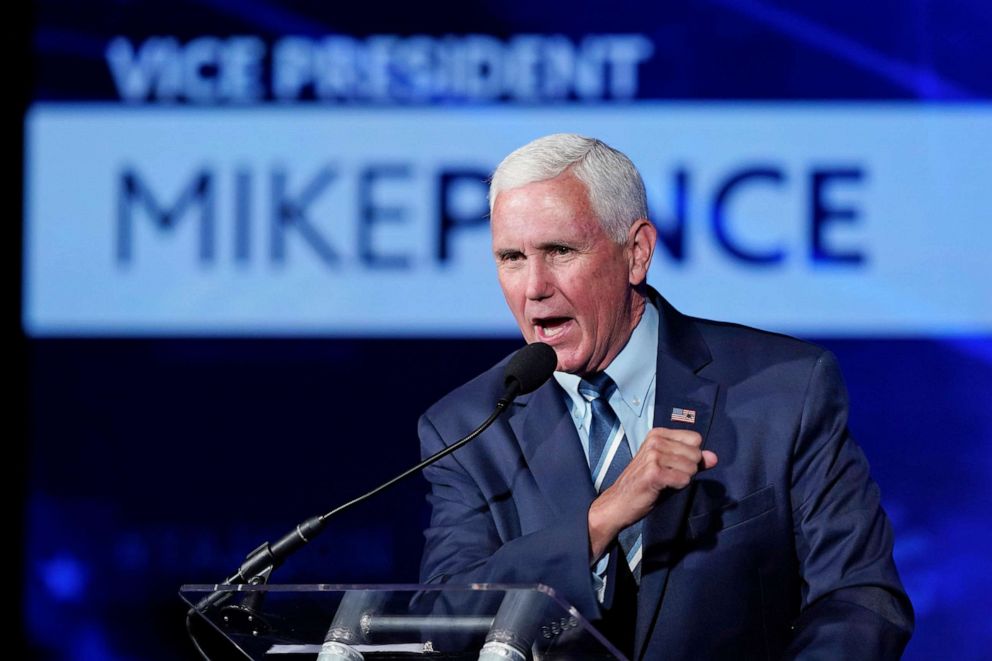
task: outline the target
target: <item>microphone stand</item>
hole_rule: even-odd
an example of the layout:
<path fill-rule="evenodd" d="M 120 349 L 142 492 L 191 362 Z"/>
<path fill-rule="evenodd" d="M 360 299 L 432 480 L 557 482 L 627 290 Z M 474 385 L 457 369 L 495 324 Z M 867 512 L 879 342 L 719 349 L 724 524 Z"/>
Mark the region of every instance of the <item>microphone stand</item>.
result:
<path fill-rule="evenodd" d="M 518 380 L 513 379 L 508 385 L 503 397 L 499 399 L 494 410 L 487 419 L 468 435 L 372 490 L 323 514 L 308 518 L 274 543 L 264 542 L 251 552 L 235 573 L 217 587 L 245 584 L 254 585 L 264 584 L 273 570 L 283 563 L 286 559 L 321 533 L 330 518 L 372 497 L 420 471 L 462 447 L 476 438 L 490 426 L 502 414 L 523 388 Z M 186 621 L 188 634 L 197 650 L 204 658 L 208 658 L 201 648 L 192 631 L 191 619 L 194 614 L 202 615 L 208 609 L 219 605 L 231 597 L 235 591 L 218 589 L 202 599 L 187 612 Z M 255 613 L 251 612 L 247 616 L 250 621 Z"/>
<path fill-rule="evenodd" d="M 468 435 L 376 488 L 324 514 L 309 518 L 272 544 L 265 542 L 251 552 L 235 573 L 228 578 L 211 593 L 187 611 L 186 624 L 188 633 L 194 646 L 203 657 L 207 658 L 192 631 L 192 618 L 194 614 L 203 615 L 206 610 L 220 604 L 230 598 L 234 591 L 219 589 L 224 586 L 246 584 L 264 584 L 274 570 L 292 554 L 307 544 L 321 532 L 331 517 L 364 501 L 443 458 L 475 439 L 495 421 L 518 395 L 534 391 L 549 379 L 557 363 L 555 351 L 546 344 L 533 342 L 519 350 L 510 358 L 504 371 L 504 392 L 491 415 Z M 236 616 L 254 624 L 264 625 L 255 609 L 260 599 L 252 598 L 249 602 L 237 608 Z"/>

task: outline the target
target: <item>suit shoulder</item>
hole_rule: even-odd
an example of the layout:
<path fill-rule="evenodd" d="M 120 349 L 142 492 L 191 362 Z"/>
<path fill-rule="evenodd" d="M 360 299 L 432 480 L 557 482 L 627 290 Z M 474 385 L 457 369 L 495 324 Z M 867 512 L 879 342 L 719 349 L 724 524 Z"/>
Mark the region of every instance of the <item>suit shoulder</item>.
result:
<path fill-rule="evenodd" d="M 832 354 L 822 347 L 810 342 L 787 335 L 746 326 L 741 324 L 690 317 L 705 340 L 715 360 L 730 359 L 756 367 L 787 362 L 808 362 L 813 364 L 822 359 L 833 360 Z"/>
<path fill-rule="evenodd" d="M 847 395 L 839 365 L 831 352 L 815 344 L 786 335 L 762 330 L 738 324 L 699 319 L 694 321 L 710 352 L 712 360 L 699 374 L 730 388 L 741 388 L 737 392 L 777 397 L 782 410 L 790 406 L 805 407 L 807 399 L 818 388 L 837 393 L 842 399 Z"/>

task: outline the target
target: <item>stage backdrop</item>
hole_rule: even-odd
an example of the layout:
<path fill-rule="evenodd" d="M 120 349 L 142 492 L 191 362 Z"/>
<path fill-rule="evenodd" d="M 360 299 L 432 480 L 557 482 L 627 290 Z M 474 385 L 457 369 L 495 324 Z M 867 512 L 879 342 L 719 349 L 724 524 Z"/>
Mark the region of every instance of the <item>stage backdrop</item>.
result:
<path fill-rule="evenodd" d="M 628 154 L 642 172 L 661 240 L 649 280 L 685 313 L 753 325 L 814 340 L 837 353 L 852 395 L 851 427 L 869 457 L 897 535 L 896 560 L 918 616 L 907 659 L 982 658 L 992 646 L 987 597 L 992 587 L 992 535 L 986 522 L 992 501 L 992 182 L 992 61 L 987 43 L 992 10 L 978 0 L 946 6 L 918 1 L 885 8 L 848 1 L 834 3 L 712 0 L 673 7 L 614 1 L 607 6 L 512 2 L 486 6 L 372 3 L 340 9 L 315 2 L 36 2 L 32 37 L 32 90 L 24 126 L 21 326 L 28 350 L 28 472 L 25 479 L 22 610 L 28 653 L 49 658 L 119 659 L 188 657 L 179 584 L 220 581 L 253 547 L 389 478 L 417 460 L 416 419 L 430 403 L 522 344 L 499 292 L 489 246 L 486 178 L 506 152 L 542 134 L 571 131 L 601 138 Z M 325 536 L 277 571 L 276 582 L 415 582 L 426 515 L 425 484 L 418 478 L 334 521 Z"/>

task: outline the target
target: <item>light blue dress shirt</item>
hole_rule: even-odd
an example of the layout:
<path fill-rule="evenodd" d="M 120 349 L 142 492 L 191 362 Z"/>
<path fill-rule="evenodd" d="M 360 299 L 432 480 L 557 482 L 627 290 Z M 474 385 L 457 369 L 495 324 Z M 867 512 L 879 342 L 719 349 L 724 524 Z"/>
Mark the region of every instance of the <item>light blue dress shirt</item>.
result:
<path fill-rule="evenodd" d="M 647 300 L 642 317 L 625 346 L 604 371 L 618 385 L 609 399 L 609 403 L 621 422 L 632 457 L 636 454 L 653 425 L 655 401 L 658 329 L 659 325 L 659 313 L 651 302 Z M 588 463 L 589 455 L 589 432 L 592 415 L 592 407 L 578 391 L 581 378 L 573 374 L 555 371 L 554 377 L 565 392 L 566 404 L 570 411 Z M 605 589 L 605 577 L 609 556 L 605 554 L 598 562 L 594 570 L 593 583 L 601 602 Z"/>

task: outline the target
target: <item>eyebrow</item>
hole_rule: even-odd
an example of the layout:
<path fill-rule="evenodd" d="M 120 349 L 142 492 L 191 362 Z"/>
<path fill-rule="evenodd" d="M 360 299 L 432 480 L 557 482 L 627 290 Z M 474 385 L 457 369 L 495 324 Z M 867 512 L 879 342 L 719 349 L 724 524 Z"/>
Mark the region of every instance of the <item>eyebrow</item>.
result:
<path fill-rule="evenodd" d="M 563 247 L 578 250 L 579 248 L 576 242 L 561 240 L 550 240 L 537 245 L 535 249 L 539 252 L 545 252 L 556 248 Z M 505 256 L 515 254 L 525 254 L 523 250 L 516 248 L 502 248 L 494 250 L 494 254 L 498 256 Z"/>

